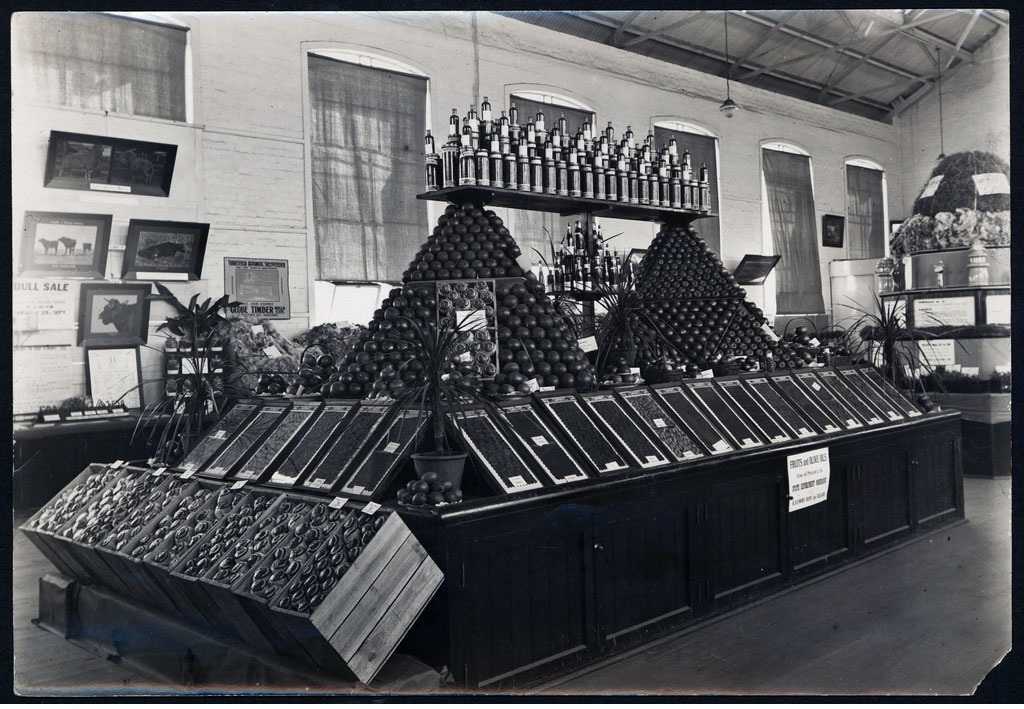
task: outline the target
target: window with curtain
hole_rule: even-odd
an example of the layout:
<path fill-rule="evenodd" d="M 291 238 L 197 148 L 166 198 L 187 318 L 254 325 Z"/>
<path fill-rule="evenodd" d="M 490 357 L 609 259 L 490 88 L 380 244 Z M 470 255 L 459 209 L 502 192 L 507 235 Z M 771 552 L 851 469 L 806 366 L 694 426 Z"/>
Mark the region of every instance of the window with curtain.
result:
<path fill-rule="evenodd" d="M 768 203 L 769 220 L 775 253 L 782 256 L 776 270 L 776 302 L 778 314 L 819 314 L 824 312 L 817 242 L 818 238 L 809 157 L 766 148 L 762 150 L 764 177 Z"/>
<path fill-rule="evenodd" d="M 408 264 L 428 235 L 426 203 L 414 197 L 423 190 L 423 137 L 426 131 L 426 78 L 312 55 L 308 58 L 312 123 L 311 150 L 312 191 L 318 279 L 332 281 L 399 281 Z"/>
<path fill-rule="evenodd" d="M 680 157 L 685 149 L 690 153 L 692 167 L 695 173 L 695 177 L 699 177 L 699 171 L 702 165 L 707 165 L 709 172 L 710 193 L 712 202 L 712 211 L 716 214 L 721 214 L 718 203 L 717 142 L 716 138 L 687 131 L 679 131 L 659 126 L 654 127 L 655 143 L 659 150 L 668 143 L 671 138 L 676 138 Z M 721 241 L 720 223 L 718 217 L 701 219 L 694 223 L 694 227 L 711 247 L 716 251 L 720 251 Z"/>
<path fill-rule="evenodd" d="M 884 257 L 885 247 L 885 236 L 883 174 L 881 170 L 846 164 L 847 184 L 847 242 L 851 259 Z"/>
<path fill-rule="evenodd" d="M 102 14 L 78 13 L 25 13 L 17 17 L 16 30 L 27 59 L 28 82 L 31 102 L 134 116 L 141 116 L 179 121 L 186 121 L 186 88 L 185 65 L 187 29 Z"/>
<path fill-rule="evenodd" d="M 550 259 L 550 249 L 549 234 L 557 246 L 565 234 L 566 222 L 575 220 L 550 213 L 521 210 L 510 210 L 508 227 L 525 255 L 533 262 L 539 262 L 535 249 Z M 593 127 L 595 120 L 595 113 L 586 110 L 562 105 L 556 102 L 545 103 L 513 94 L 510 98 L 510 104 L 514 102 L 519 113 L 520 124 L 524 125 L 540 111 L 544 113 L 546 131 L 557 125 L 560 116 L 564 114 L 567 122 L 568 133 L 572 136 L 581 129 L 584 122 L 589 120 Z"/>

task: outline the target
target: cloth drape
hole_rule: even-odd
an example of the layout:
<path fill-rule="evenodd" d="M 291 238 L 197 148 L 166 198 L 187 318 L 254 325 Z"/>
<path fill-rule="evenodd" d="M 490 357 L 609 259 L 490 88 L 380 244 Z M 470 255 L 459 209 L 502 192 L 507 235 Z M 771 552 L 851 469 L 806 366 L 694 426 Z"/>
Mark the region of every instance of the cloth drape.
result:
<path fill-rule="evenodd" d="M 884 254 L 885 224 L 884 224 L 882 172 L 878 170 L 851 165 L 847 165 L 847 234 L 850 258 L 881 258 Z"/>
<path fill-rule="evenodd" d="M 712 212 L 720 214 L 718 202 L 717 142 L 716 138 L 683 131 L 678 131 L 656 126 L 654 130 L 655 144 L 658 150 L 667 145 L 671 138 L 676 138 L 680 159 L 685 149 L 691 154 L 691 166 L 694 172 L 694 178 L 698 177 L 702 164 L 708 166 Z M 701 219 L 693 224 L 702 238 L 717 252 L 720 252 L 721 242 L 720 219 L 717 217 Z"/>
<path fill-rule="evenodd" d="M 82 109 L 182 121 L 186 119 L 185 88 L 185 57 L 187 29 L 92 13 L 24 13 L 17 18 L 18 36 L 28 61 L 23 68 L 32 73 L 28 84 L 32 102 Z"/>
<path fill-rule="evenodd" d="M 812 190 L 809 157 L 763 148 L 762 152 L 772 238 L 775 252 L 782 257 L 776 269 L 776 305 L 778 314 L 812 314 L 824 312 L 816 228 L 814 199 Z"/>
<path fill-rule="evenodd" d="M 428 235 L 426 204 L 414 197 L 424 189 L 423 144 L 426 115 L 426 79 L 310 55 L 309 72 L 312 131 L 311 149 L 313 212 L 316 239 L 317 277 L 322 280 L 397 281 Z"/>

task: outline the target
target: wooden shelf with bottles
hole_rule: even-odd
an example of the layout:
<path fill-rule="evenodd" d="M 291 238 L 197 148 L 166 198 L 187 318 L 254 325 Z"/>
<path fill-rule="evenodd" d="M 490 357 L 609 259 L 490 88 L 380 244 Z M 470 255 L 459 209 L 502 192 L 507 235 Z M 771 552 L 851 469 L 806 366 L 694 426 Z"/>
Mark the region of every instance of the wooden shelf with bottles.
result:
<path fill-rule="evenodd" d="M 480 185 L 464 185 L 427 192 L 417 195 L 418 199 L 456 203 L 477 202 L 488 206 L 555 213 L 564 216 L 586 214 L 595 217 L 670 223 L 689 223 L 697 219 L 718 216 L 710 211 L 690 210 L 589 198 L 560 196 L 544 193 Z"/>

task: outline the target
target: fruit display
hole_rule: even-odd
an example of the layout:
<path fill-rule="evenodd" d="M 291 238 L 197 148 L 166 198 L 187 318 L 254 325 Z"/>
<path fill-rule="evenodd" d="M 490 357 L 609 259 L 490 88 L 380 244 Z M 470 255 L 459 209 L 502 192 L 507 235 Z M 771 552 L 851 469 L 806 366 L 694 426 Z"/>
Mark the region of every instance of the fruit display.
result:
<path fill-rule="evenodd" d="M 511 492 L 539 488 L 543 485 L 520 454 L 510 443 L 494 418 L 485 409 L 465 410 L 458 420 L 464 440 L 475 457 L 480 463 L 490 482 L 501 492 Z"/>
<path fill-rule="evenodd" d="M 277 373 L 261 373 L 258 378 L 256 385 L 255 392 L 257 394 L 279 395 L 283 393 L 288 389 L 289 385 L 283 374 Z"/>
<path fill-rule="evenodd" d="M 675 385 L 671 386 L 660 386 L 655 388 L 657 395 L 684 424 L 712 455 L 727 453 L 734 450 L 723 432 L 703 412 L 693 405 L 691 401 L 684 392 L 682 386 Z"/>
<path fill-rule="evenodd" d="M 452 481 L 440 481 L 436 472 L 428 471 L 419 479 L 409 481 L 406 486 L 399 490 L 397 494 L 397 504 L 417 507 L 453 504 L 462 500 L 462 491 L 454 487 Z"/>
<path fill-rule="evenodd" d="M 766 408 L 773 412 L 800 438 L 814 436 L 814 429 L 806 417 L 773 387 L 767 377 L 754 377 L 744 380 L 743 385 L 748 387 L 753 396 Z"/>
<path fill-rule="evenodd" d="M 772 383 L 788 400 L 793 402 L 798 409 L 806 414 L 808 421 L 814 425 L 817 430 L 826 433 L 834 432 L 840 430 L 838 423 L 824 405 L 812 397 L 809 391 L 797 383 L 795 376 L 788 374 L 777 374 L 770 378 Z"/>
<path fill-rule="evenodd" d="M 307 476 L 303 486 L 314 489 L 330 489 L 341 479 L 343 474 L 353 465 L 357 454 L 383 422 L 388 411 L 388 406 L 377 404 L 362 404 L 352 416 L 347 419 L 342 432 Z"/>
<path fill-rule="evenodd" d="M 772 443 L 791 440 L 791 436 L 785 425 L 776 419 L 774 412 L 763 406 L 739 380 L 725 380 L 716 382 L 725 396 L 736 409 L 745 413 L 756 427 L 759 434 L 766 441 Z"/>
<path fill-rule="evenodd" d="M 134 506 L 124 508 L 125 512 L 124 516 L 101 542 L 100 546 L 119 552 L 126 547 L 129 542 L 142 532 L 143 528 L 165 510 L 190 486 L 189 482 L 175 477 L 159 478 L 147 476 L 154 485 L 147 496 Z"/>
<path fill-rule="evenodd" d="M 270 431 L 265 439 L 246 461 L 244 461 L 235 475 L 236 479 L 256 479 L 262 477 L 278 455 L 283 451 L 317 412 L 319 404 L 311 402 L 297 402 L 279 421 Z"/>
<path fill-rule="evenodd" d="M 204 469 L 204 474 L 221 476 L 225 475 L 241 461 L 246 459 L 249 453 L 262 439 L 286 414 L 290 409 L 290 404 L 268 404 L 260 409 L 246 424 L 235 432 L 227 445 Z"/>
<path fill-rule="evenodd" d="M 405 459 L 406 455 L 425 424 L 427 419 L 414 410 L 406 410 L 398 413 L 386 429 L 378 434 L 371 450 L 362 459 L 350 477 L 340 488 L 340 493 L 372 498 L 387 485 L 397 468 Z"/>
<path fill-rule="evenodd" d="M 89 545 L 97 543 L 106 537 L 134 506 L 145 500 L 160 481 L 137 470 L 126 470 L 111 482 L 78 513 L 69 527 L 64 530 L 64 535 L 73 541 Z"/>
<path fill-rule="evenodd" d="M 231 545 L 216 566 L 211 567 L 205 574 L 206 579 L 215 583 L 230 587 L 258 564 L 289 535 L 306 516 L 313 505 L 308 501 L 293 499 L 278 498 L 279 501 L 271 504 L 266 515 L 258 519 L 245 533 L 237 537 L 237 542 Z"/>
<path fill-rule="evenodd" d="M 843 428 L 850 429 L 862 428 L 863 424 L 843 400 L 837 397 L 829 388 L 825 386 L 815 377 L 813 372 L 796 373 L 796 381 L 805 388 L 805 392 L 830 414 L 831 418 L 838 422 Z"/>
<path fill-rule="evenodd" d="M 156 522 L 152 530 L 138 537 L 135 541 L 133 547 L 124 551 L 134 557 L 146 559 L 167 566 L 168 555 L 159 549 L 169 543 L 173 535 L 184 534 L 195 531 L 193 526 L 187 526 L 183 524 L 190 514 L 203 506 L 214 492 L 212 488 L 201 486 L 197 484 L 186 494 L 178 500 L 176 506 Z M 209 530 L 209 523 L 203 522 L 201 528 L 201 535 Z"/>
<path fill-rule="evenodd" d="M 213 532 L 202 541 L 182 565 L 179 572 L 192 577 L 201 577 L 212 567 L 214 563 L 220 561 L 218 570 L 230 570 L 237 563 L 241 563 L 237 554 L 227 555 L 228 550 L 238 550 L 238 541 L 245 531 L 252 527 L 273 502 L 276 496 L 270 493 L 253 491 L 233 497 L 236 504 L 219 504 L 215 509 L 215 515 L 220 514 Z"/>
<path fill-rule="evenodd" d="M 56 533 L 70 523 L 76 513 L 88 503 L 91 498 L 119 475 L 118 471 L 109 467 L 103 467 L 88 473 L 82 481 L 70 487 L 51 500 L 38 514 L 34 522 L 29 524 L 28 528 L 41 532 Z"/>
<path fill-rule="evenodd" d="M 852 410 L 856 413 L 861 420 L 870 425 L 879 424 L 883 422 L 882 412 L 878 410 L 872 402 L 865 397 L 855 388 L 848 383 L 846 379 L 841 377 L 834 370 L 823 370 L 817 373 L 819 380 Z"/>
<path fill-rule="evenodd" d="M 742 449 L 754 448 L 766 443 L 756 431 L 756 427 L 746 414 L 733 406 L 725 397 L 721 390 L 710 380 L 685 382 L 684 387 L 692 397 L 694 402 L 703 407 L 705 413 L 717 423 L 732 439 Z"/>
<path fill-rule="evenodd" d="M 510 402 L 501 406 L 501 412 L 513 432 L 530 451 L 553 482 L 559 484 L 586 479 L 588 476 L 583 467 L 561 444 L 530 403 Z"/>
<path fill-rule="evenodd" d="M 606 427 L 642 468 L 664 465 L 670 462 L 639 425 L 634 422 L 622 407 L 619 400 L 610 392 L 596 392 L 580 396 L 584 404 Z"/>
<path fill-rule="evenodd" d="M 686 460 L 702 456 L 703 452 L 691 436 L 677 425 L 664 407 L 657 401 L 652 393 L 646 389 L 633 389 L 617 392 L 624 402 L 643 420 L 647 423 L 648 427 L 658 438 L 662 444 L 676 460 Z"/>
<path fill-rule="evenodd" d="M 259 409 L 260 401 L 238 401 L 225 414 L 198 442 L 178 466 L 186 470 L 195 470 L 203 466 L 249 419 Z"/>
<path fill-rule="evenodd" d="M 329 385 L 337 381 L 337 378 L 331 376 L 338 374 L 335 357 L 328 353 L 322 353 L 316 348 L 308 348 L 301 356 L 299 369 L 295 377 L 284 390 L 288 395 L 301 395 L 318 394 L 331 395 Z M 332 395 L 343 395 L 343 391 Z"/>
<path fill-rule="evenodd" d="M 623 456 L 614 448 L 605 435 L 586 414 L 575 396 L 558 395 L 541 397 L 541 403 L 576 446 L 581 454 L 592 466 L 599 475 L 624 470 L 629 468 Z"/>
<path fill-rule="evenodd" d="M 358 405 L 349 403 L 328 403 L 323 407 L 295 446 L 273 472 L 269 483 L 275 485 L 287 485 L 294 484 L 316 458 L 332 441 L 335 434 L 342 426 L 347 416 Z"/>

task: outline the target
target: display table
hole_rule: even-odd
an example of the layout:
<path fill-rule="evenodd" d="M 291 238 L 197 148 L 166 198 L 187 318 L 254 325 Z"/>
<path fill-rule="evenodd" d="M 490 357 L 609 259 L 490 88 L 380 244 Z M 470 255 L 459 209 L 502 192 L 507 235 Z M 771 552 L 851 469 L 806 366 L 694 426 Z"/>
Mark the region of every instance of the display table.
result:
<path fill-rule="evenodd" d="M 1003 477 L 1011 475 L 1011 393 L 980 394 L 958 393 L 930 393 L 932 400 L 944 409 L 958 410 L 962 415 L 964 468 L 966 475 L 984 477 Z"/>
<path fill-rule="evenodd" d="M 448 665 L 457 683 L 472 687 L 504 688 L 524 685 L 612 654 L 877 552 L 910 536 L 964 518 L 959 413 L 942 412 L 879 430 L 835 434 L 810 442 L 801 442 L 598 481 L 573 489 L 548 489 L 509 500 L 485 500 L 432 510 L 401 509 L 402 517 L 445 573 L 446 583 L 408 638 L 405 649 L 433 666 Z M 827 446 L 832 462 L 827 501 L 793 512 L 787 512 L 787 456 Z"/>

